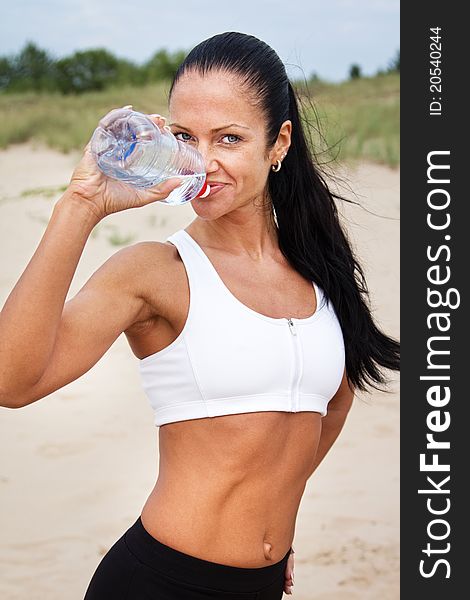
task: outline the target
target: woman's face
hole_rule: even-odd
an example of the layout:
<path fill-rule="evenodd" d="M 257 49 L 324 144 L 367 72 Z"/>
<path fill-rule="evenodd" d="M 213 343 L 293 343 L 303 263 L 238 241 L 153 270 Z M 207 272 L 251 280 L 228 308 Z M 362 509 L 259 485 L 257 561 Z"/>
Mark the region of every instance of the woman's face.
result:
<path fill-rule="evenodd" d="M 289 147 L 291 122 L 287 121 L 283 124 L 279 138 L 274 147 L 268 151 L 266 147 L 266 122 L 262 111 L 250 103 L 243 92 L 238 79 L 226 73 L 214 72 L 202 76 L 194 72 L 187 72 L 174 86 L 169 105 L 169 127 L 176 138 L 195 147 L 204 157 L 207 181 L 211 186 L 211 194 L 206 198 L 192 200 L 192 207 L 201 218 L 212 220 L 244 206 L 253 206 L 254 200 L 259 207 L 264 199 L 267 180 L 271 167 Z"/>

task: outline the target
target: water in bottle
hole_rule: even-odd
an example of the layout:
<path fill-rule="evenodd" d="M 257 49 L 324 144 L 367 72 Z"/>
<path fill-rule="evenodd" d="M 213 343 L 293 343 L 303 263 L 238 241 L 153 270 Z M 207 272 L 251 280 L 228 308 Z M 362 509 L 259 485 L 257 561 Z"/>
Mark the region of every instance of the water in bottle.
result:
<path fill-rule="evenodd" d="M 126 108 L 112 110 L 100 122 L 91 139 L 91 151 L 101 171 L 107 176 L 124 182 L 135 187 L 144 188 L 152 187 L 172 177 L 177 177 L 184 180 L 183 184 L 174 190 L 161 202 L 173 205 L 179 205 L 192 200 L 197 197 L 204 198 L 209 194 L 210 188 L 206 183 L 206 176 L 203 157 L 197 150 L 186 143 L 176 139 L 168 129 L 161 129 L 145 114 Z"/>

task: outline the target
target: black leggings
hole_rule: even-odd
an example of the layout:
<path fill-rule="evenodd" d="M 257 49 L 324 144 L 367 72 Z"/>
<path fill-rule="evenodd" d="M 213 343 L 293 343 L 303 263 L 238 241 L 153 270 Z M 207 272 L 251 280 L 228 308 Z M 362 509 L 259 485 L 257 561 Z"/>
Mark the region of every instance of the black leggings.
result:
<path fill-rule="evenodd" d="M 281 600 L 283 596 L 285 569 L 290 549 L 282 560 L 269 566 L 257 568 L 243 568 L 216 563 L 185 554 L 162 543 L 147 532 L 139 516 L 136 522 L 118 539 L 101 560 L 88 586 L 84 600 L 201 600 L 205 599 L 232 600 Z"/>

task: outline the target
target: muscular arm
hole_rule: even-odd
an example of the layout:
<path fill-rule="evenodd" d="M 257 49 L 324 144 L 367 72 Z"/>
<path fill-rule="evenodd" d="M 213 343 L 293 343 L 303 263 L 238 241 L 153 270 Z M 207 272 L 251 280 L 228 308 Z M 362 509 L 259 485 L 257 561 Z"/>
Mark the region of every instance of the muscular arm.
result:
<path fill-rule="evenodd" d="M 346 371 L 345 369 L 340 386 L 328 405 L 328 413 L 322 420 L 322 429 L 318 449 L 315 458 L 313 473 L 315 471 L 326 455 L 339 435 L 343 427 L 352 404 L 354 396 L 354 389 L 350 388 L 346 376 Z"/>
<path fill-rule="evenodd" d="M 140 276 L 150 265 L 159 272 L 158 266 L 160 243 L 152 243 L 151 260 L 147 251 L 148 243 L 142 242 L 120 249 L 97 269 L 75 296 L 64 302 L 80 256 L 94 223 L 80 202 L 69 200 L 57 202 L 48 227 L 38 248 L 0 313 L 0 406 L 8 408 L 21 408 L 39 400 L 79 378 L 95 365 L 120 335 L 136 323 L 147 319 L 152 310 L 144 298 L 144 278 Z"/>

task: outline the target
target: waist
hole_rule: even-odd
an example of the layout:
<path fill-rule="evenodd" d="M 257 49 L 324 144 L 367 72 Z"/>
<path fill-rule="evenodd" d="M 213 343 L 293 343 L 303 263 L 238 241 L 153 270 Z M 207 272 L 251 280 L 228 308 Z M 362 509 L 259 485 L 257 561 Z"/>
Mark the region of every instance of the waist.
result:
<path fill-rule="evenodd" d="M 191 585 L 196 584 L 200 587 L 202 581 L 205 588 L 231 592 L 252 592 L 277 582 L 281 590 L 290 547 L 282 559 L 276 563 L 260 568 L 243 568 L 205 560 L 179 551 L 172 547 L 163 543 L 149 534 L 140 516 L 135 523 L 125 533 L 125 542 L 131 552 L 144 564 L 151 568 L 177 580 Z"/>
<path fill-rule="evenodd" d="M 291 491 L 267 493 L 266 497 L 254 490 L 235 489 L 225 496 L 223 490 L 211 491 L 211 486 L 201 485 L 197 488 L 188 488 L 183 492 L 180 487 L 160 485 L 158 481 L 142 510 L 142 520 L 149 535 L 175 549 L 203 560 L 241 568 L 261 568 L 278 563 L 284 558 L 292 543 L 295 530 L 295 520 L 301 496 L 301 490 L 296 494 Z"/>

